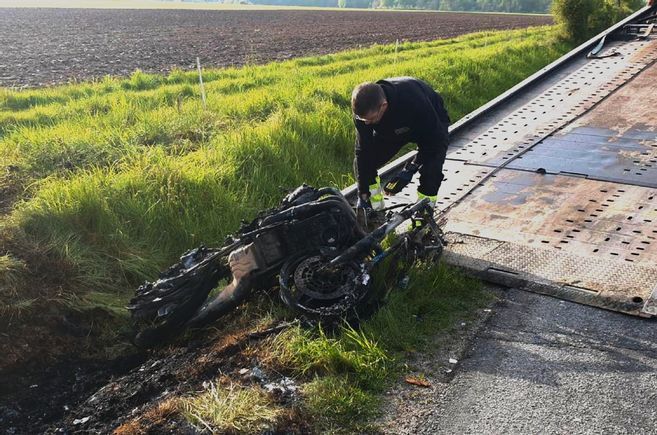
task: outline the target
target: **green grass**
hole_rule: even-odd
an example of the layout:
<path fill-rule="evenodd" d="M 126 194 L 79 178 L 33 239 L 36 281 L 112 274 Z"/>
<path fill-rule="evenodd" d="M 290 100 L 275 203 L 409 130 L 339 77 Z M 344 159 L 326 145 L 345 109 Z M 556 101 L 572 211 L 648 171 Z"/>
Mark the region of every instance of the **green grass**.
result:
<path fill-rule="evenodd" d="M 347 325 L 330 335 L 319 329 L 309 330 L 298 327 L 289 330 L 279 336 L 273 346 L 273 353 L 278 364 L 306 380 L 304 387 L 307 411 L 312 415 L 321 431 L 342 433 L 369 432 L 369 421 L 378 415 L 382 392 L 407 372 L 403 362 L 409 353 L 426 351 L 435 337 L 449 332 L 459 321 L 468 320 L 475 315 L 477 309 L 487 306 L 492 301 L 492 295 L 484 289 L 478 280 L 467 277 L 463 272 L 443 264 L 431 265 L 419 263 L 410 270 L 408 288 L 398 288 L 395 283 L 388 284 L 389 295 L 384 305 L 356 329 Z"/>
<path fill-rule="evenodd" d="M 347 375 L 325 375 L 318 376 L 304 386 L 305 405 L 315 421 L 315 427 L 323 433 L 374 433 L 368 421 L 377 416 L 381 400 L 379 396 L 354 384 Z"/>
<path fill-rule="evenodd" d="M 32 312 L 56 316 L 67 309 L 91 313 L 101 308 L 115 322 L 94 327 L 112 340 L 125 318 L 123 307 L 141 280 L 150 279 L 189 248 L 203 243 L 213 247 L 259 210 L 276 204 L 282 196 L 281 187 L 291 188 L 303 183 L 344 187 L 352 183 L 353 133 L 348 97 L 356 83 L 391 76 L 410 75 L 424 79 L 442 94 L 454 121 L 487 102 L 570 49 L 554 39 L 552 26 L 512 31 L 486 32 L 440 41 L 383 46 L 258 66 L 204 71 L 208 110 L 202 109 L 196 72 L 175 71 L 165 76 L 136 72 L 126 79 L 108 78 L 94 82 L 20 91 L 0 89 L 0 191 L 10 211 L 0 216 L 0 312 L 34 322 L 45 320 L 30 318 Z M 414 269 L 409 289 L 393 291 L 386 305 L 357 329 L 346 328 L 336 335 L 293 328 L 276 348 L 276 359 L 306 381 L 307 409 L 327 431 L 377 415 L 378 395 L 399 372 L 404 353 L 423 348 L 434 334 L 447 329 L 486 299 L 476 283 L 445 266 L 426 270 Z"/>
<path fill-rule="evenodd" d="M 126 80 L 106 78 L 97 82 L 25 91 L 3 90 L 0 96 L 0 153 L 5 156 L 0 171 L 9 171 L 16 204 L 4 223 L 25 233 L 25 241 L 75 270 L 74 281 L 80 289 L 129 293 L 139 281 L 151 277 L 186 249 L 203 242 L 214 246 L 236 227 L 239 221 L 280 200 L 281 186 L 290 188 L 303 182 L 344 187 L 354 181 L 350 173 L 353 137 L 348 98 L 355 83 L 396 75 L 413 75 L 427 80 L 443 95 L 454 120 L 473 110 L 563 53 L 568 48 L 551 40 L 553 28 L 546 27 L 506 32 L 490 32 L 425 43 L 405 43 L 397 53 L 391 45 L 265 65 L 205 72 L 208 110 L 201 108 L 196 74 L 176 71 L 165 77 L 136 72 Z"/>
<path fill-rule="evenodd" d="M 191 396 L 181 400 L 180 405 L 184 417 L 189 421 L 200 428 L 215 433 L 258 433 L 267 429 L 274 423 L 281 413 L 281 407 L 276 406 L 260 387 L 244 387 L 237 385 L 232 385 L 228 387 L 211 384 L 208 390 L 196 396 Z"/>

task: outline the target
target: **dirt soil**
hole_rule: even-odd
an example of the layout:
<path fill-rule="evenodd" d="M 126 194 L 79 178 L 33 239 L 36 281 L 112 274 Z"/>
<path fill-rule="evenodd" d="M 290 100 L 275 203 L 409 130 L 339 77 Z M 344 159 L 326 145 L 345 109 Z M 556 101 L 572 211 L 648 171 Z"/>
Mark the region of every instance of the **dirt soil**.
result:
<path fill-rule="evenodd" d="M 36 363 L 28 365 L 13 373 L 4 373 L 0 380 L 0 434 L 62 433 L 67 434 L 127 434 L 156 433 L 160 434 L 199 433 L 197 429 L 185 420 L 173 404 L 177 398 L 200 393 L 209 387 L 209 382 L 216 382 L 220 385 L 278 385 L 285 377 L 285 370 L 271 365 L 264 359 L 263 345 L 288 325 L 282 324 L 269 329 L 250 330 L 242 325 L 228 330 L 205 332 L 164 348 L 148 352 L 137 352 L 109 361 L 70 359 L 45 368 Z M 271 398 L 287 411 L 278 423 L 281 427 L 272 427 L 268 433 L 307 433 L 309 429 L 306 418 L 297 406 L 300 397 L 280 388 L 271 389 Z"/>
<path fill-rule="evenodd" d="M 129 434 L 156 433 L 160 434 L 199 433 L 172 405 L 179 398 L 203 392 L 213 381 L 222 386 L 281 385 L 291 378 L 294 384 L 308 379 L 296 379 L 286 368 L 277 365 L 268 354 L 269 343 L 277 334 L 293 324 L 280 323 L 253 329 L 244 313 L 235 313 L 224 323 L 228 327 L 196 332 L 180 338 L 171 345 L 152 351 L 135 351 L 112 360 L 68 359 L 46 367 L 37 360 L 0 376 L 0 434 L 12 435 L 33 433 L 96 434 Z M 421 424 L 437 405 L 439 393 L 447 387 L 459 369 L 460 362 L 469 351 L 473 338 L 495 309 L 493 302 L 489 307 L 480 309 L 455 324 L 450 331 L 435 337 L 427 352 L 410 352 L 406 357 L 407 377 L 427 382 L 424 386 L 413 385 L 403 378 L 398 380 L 385 395 L 382 415 L 373 428 L 373 433 L 406 433 L 409 425 Z M 267 433 L 312 433 L 313 429 L 300 404 L 303 398 L 300 393 L 283 389 L 275 389 L 270 393 L 273 400 L 285 409 L 285 415 Z M 496 300 L 502 297 L 502 289 L 489 287 Z"/>
<path fill-rule="evenodd" d="M 62 9 L 24 9 L 0 8 L 0 87 L 41 86 L 112 75 L 125 76 L 138 69 L 148 72 L 167 72 L 173 68 L 194 69 L 197 55 L 205 67 L 221 67 L 286 59 L 303 56 L 325 54 L 377 44 L 388 44 L 397 41 L 420 41 L 451 37 L 482 30 L 520 28 L 553 23 L 550 16 L 419 12 L 283 10 L 273 11 L 130 10 Z"/>

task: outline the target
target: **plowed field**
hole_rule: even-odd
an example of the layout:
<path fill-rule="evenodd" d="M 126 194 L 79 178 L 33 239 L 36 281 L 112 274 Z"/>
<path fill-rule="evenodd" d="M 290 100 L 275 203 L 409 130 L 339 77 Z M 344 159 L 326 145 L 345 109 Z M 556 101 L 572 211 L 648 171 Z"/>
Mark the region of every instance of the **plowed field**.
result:
<path fill-rule="evenodd" d="M 301 56 L 323 54 L 375 44 L 439 39 L 488 29 L 508 29 L 550 24 L 553 18 L 546 16 L 419 12 L 286 10 L 237 11 L 233 10 L 113 10 L 91 9 L 0 9 L 0 86 L 41 86 L 110 75 L 128 75 L 137 68 L 147 72 L 165 72 L 175 67 L 185 69 L 194 68 L 196 56 L 200 57 L 204 67 L 219 67 L 286 59 Z"/>

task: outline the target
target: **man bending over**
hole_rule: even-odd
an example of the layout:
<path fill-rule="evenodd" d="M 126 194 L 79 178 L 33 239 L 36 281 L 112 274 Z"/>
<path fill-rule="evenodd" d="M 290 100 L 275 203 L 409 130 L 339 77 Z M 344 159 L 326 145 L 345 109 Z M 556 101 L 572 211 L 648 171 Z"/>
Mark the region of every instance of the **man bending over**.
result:
<path fill-rule="evenodd" d="M 414 174 L 419 171 L 420 181 L 417 194 L 419 199 L 429 198 L 433 207 L 437 198 L 437 192 L 444 177 L 442 171 L 448 144 L 448 127 L 450 120 L 441 96 L 423 81 L 409 77 L 401 77 L 381 80 L 375 83 L 367 82 L 359 85 L 353 90 L 351 102 L 356 134 L 354 169 L 358 184 L 358 200 L 357 207 L 367 211 L 384 209 L 383 193 L 393 195 L 401 191 L 411 180 Z M 418 154 L 404 168 L 381 188 L 378 170 L 396 155 L 401 148 L 409 142 L 417 144 Z"/>

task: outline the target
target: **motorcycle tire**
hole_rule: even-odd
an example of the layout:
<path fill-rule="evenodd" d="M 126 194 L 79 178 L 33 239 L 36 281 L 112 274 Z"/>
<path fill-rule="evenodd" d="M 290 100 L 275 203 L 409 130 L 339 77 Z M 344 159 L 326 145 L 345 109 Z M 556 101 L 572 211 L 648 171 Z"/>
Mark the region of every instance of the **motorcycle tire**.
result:
<path fill-rule="evenodd" d="M 307 316 L 320 319 L 346 317 L 355 310 L 357 305 L 368 292 L 370 280 L 369 274 L 366 270 L 364 264 L 353 261 L 334 268 L 329 265 L 329 259 L 319 252 L 317 251 L 299 255 L 289 260 L 282 266 L 279 277 L 280 295 L 283 302 L 294 310 Z"/>

